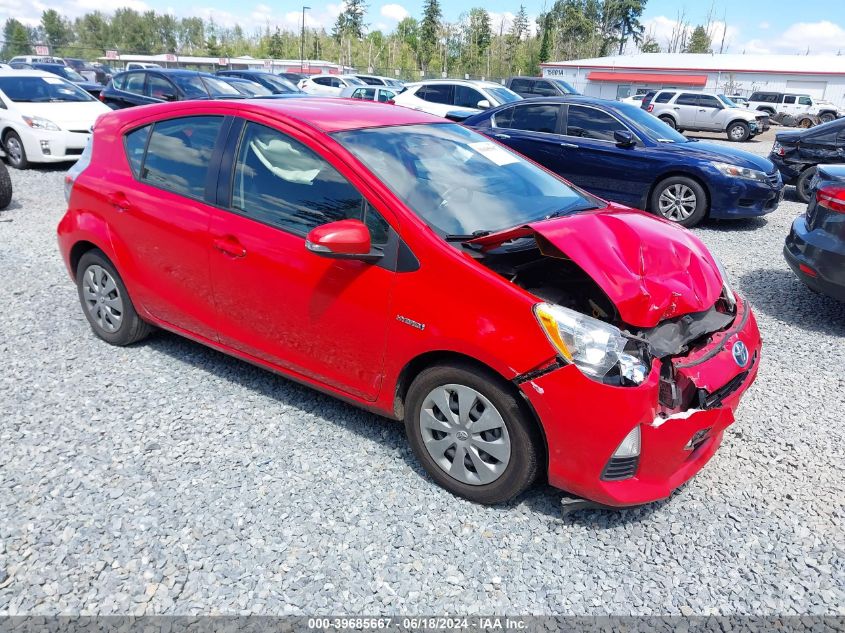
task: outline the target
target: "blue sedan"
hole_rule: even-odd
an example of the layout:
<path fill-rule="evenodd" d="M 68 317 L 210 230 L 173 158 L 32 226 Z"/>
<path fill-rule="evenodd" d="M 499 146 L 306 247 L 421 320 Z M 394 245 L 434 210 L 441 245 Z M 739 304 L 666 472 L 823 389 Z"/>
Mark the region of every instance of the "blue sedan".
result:
<path fill-rule="evenodd" d="M 697 224 L 706 217 L 720 219 L 762 216 L 775 210 L 782 198 L 783 184 L 779 172 L 769 160 L 738 149 L 686 138 L 664 123 L 636 106 L 601 99 L 571 95 L 562 97 L 529 99 L 490 109 L 467 119 L 464 124 L 492 137 L 599 197 L 632 207 L 647 210 L 686 227 Z"/>

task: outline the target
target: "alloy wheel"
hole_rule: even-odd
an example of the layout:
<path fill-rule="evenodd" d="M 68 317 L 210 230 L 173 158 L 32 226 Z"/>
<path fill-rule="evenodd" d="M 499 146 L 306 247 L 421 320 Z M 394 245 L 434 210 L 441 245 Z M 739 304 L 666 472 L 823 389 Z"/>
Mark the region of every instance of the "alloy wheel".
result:
<path fill-rule="evenodd" d="M 19 140 L 15 137 L 10 135 L 6 141 L 6 151 L 10 159 L 13 164 L 19 164 L 23 157 L 23 149 Z"/>
<path fill-rule="evenodd" d="M 424 398 L 419 415 L 419 426 L 424 445 L 429 455 L 440 468 L 454 479 L 468 485 L 484 485 L 496 481 L 506 471 L 511 455 L 511 443 L 507 428 L 501 414 L 487 398 L 475 389 L 459 384 L 447 384 L 436 387 Z"/>
<path fill-rule="evenodd" d="M 106 269 L 96 264 L 88 267 L 83 276 L 82 294 L 85 306 L 91 316 L 98 326 L 105 332 L 112 333 L 119 329 L 124 315 L 124 307 L 122 298 L 114 279 Z"/>
<path fill-rule="evenodd" d="M 680 183 L 676 183 L 669 186 L 661 193 L 658 200 L 659 212 L 665 218 L 674 221 L 682 221 L 687 219 L 695 212 L 697 204 L 697 200 L 695 192 L 688 186 Z"/>

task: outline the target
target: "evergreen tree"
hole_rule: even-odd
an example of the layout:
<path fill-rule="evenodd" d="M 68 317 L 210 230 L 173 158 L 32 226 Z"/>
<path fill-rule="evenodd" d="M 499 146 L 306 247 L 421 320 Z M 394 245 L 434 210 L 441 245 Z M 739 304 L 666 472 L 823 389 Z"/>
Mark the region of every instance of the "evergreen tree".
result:
<path fill-rule="evenodd" d="M 41 21 L 41 27 L 52 52 L 64 47 L 71 43 L 74 38 L 73 29 L 69 21 L 64 18 L 54 9 L 49 9 L 42 12 Z"/>
<path fill-rule="evenodd" d="M 692 33 L 688 44 L 684 52 L 691 53 L 712 53 L 711 39 L 704 27 L 700 25 L 695 27 Z"/>
<path fill-rule="evenodd" d="M 6 60 L 17 55 L 26 54 L 30 52 L 30 35 L 28 30 L 19 20 L 12 18 L 8 18 L 4 24 L 4 35 L 3 33 L 4 44 L 2 50 L 2 55 Z"/>
<path fill-rule="evenodd" d="M 419 62 L 422 70 L 427 70 L 436 50 L 440 28 L 440 23 L 442 16 L 441 8 L 438 0 L 425 0 L 423 8 L 423 18 L 419 26 Z"/>
<path fill-rule="evenodd" d="M 542 20 L 542 38 L 539 56 L 540 63 L 544 63 L 549 61 L 551 55 L 552 23 L 552 13 L 547 13 Z"/>

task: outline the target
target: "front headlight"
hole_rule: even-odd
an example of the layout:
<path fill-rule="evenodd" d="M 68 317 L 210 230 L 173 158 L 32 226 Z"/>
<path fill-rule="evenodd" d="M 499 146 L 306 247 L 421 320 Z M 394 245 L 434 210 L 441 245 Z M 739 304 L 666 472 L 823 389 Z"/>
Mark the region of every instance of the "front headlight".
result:
<path fill-rule="evenodd" d="M 768 183 L 767 178 L 765 173 L 761 171 L 721 162 L 713 162 L 712 165 L 723 174 L 727 176 L 752 180 L 763 183 Z"/>
<path fill-rule="evenodd" d="M 733 311 L 736 305 L 736 300 L 735 293 L 729 281 L 728 276 L 721 262 L 714 257 L 714 260 L 721 277 L 723 285 L 722 290 L 722 295 L 730 310 Z"/>
<path fill-rule="evenodd" d="M 586 375 L 597 380 L 602 380 L 614 369 L 618 369 L 619 375 L 636 384 L 643 382 L 648 374 L 648 368 L 642 360 L 624 351 L 627 341 L 619 329 L 612 325 L 561 306 L 541 302 L 534 307 L 536 317 L 552 345 L 565 360 L 574 364 Z"/>
<path fill-rule="evenodd" d="M 22 116 L 25 123 L 29 126 L 35 129 L 39 129 L 55 131 L 59 131 L 60 129 L 56 124 L 49 120 L 41 117 L 36 116 L 34 117 Z"/>

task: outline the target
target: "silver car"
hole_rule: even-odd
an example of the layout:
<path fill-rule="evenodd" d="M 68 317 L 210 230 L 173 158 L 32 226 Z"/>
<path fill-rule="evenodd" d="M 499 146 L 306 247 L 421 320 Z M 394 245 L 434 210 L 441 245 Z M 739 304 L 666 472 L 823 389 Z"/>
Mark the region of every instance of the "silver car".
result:
<path fill-rule="evenodd" d="M 730 141 L 746 141 L 763 132 L 768 126 L 768 117 L 761 113 L 742 108 L 723 95 L 711 93 L 670 90 L 661 90 L 656 93 L 646 107 L 647 111 L 679 131 L 692 131 L 725 132 Z"/>
<path fill-rule="evenodd" d="M 341 97 L 371 101 L 375 101 L 388 103 L 392 103 L 395 97 L 402 89 L 390 87 L 371 85 L 366 87 L 356 86 L 349 86 L 342 89 L 340 95 Z"/>

